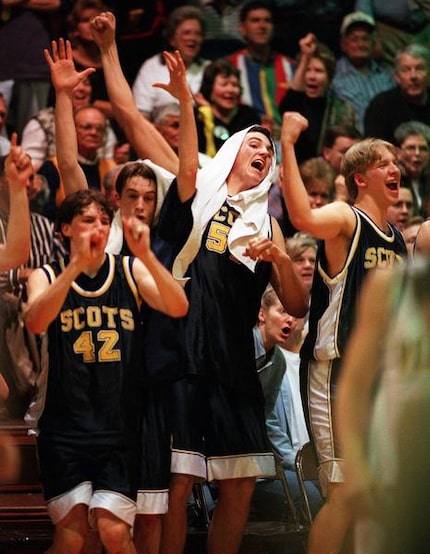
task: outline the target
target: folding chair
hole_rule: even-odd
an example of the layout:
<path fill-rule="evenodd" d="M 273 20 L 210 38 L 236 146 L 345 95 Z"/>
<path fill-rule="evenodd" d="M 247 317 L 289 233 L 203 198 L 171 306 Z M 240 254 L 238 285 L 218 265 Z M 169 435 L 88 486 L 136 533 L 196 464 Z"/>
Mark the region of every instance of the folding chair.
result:
<path fill-rule="evenodd" d="M 305 486 L 305 480 L 318 480 L 318 464 L 315 452 L 312 445 L 309 441 L 301 447 L 296 454 L 295 465 L 297 477 L 303 501 L 303 516 L 305 524 L 308 526 L 312 525 L 313 519 L 308 496 Z"/>

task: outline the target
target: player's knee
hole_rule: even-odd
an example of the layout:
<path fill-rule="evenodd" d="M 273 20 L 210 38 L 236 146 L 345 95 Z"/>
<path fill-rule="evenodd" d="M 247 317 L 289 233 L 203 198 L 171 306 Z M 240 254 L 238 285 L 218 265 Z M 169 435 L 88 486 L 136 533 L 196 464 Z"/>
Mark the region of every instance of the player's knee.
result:
<path fill-rule="evenodd" d="M 101 542 L 109 554 L 112 554 L 123 551 L 125 545 L 131 541 L 131 535 L 129 526 L 125 522 L 113 517 L 99 517 L 97 523 Z"/>

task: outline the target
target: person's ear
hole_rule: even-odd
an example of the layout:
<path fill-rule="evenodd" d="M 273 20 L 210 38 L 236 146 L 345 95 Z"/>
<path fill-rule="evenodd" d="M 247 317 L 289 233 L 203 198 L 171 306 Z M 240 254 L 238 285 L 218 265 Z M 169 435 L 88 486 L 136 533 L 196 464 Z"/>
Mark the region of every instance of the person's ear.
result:
<path fill-rule="evenodd" d="M 263 309 L 261 307 L 258 314 L 258 324 L 260 325 L 264 324 L 265 320 L 265 313 Z"/>

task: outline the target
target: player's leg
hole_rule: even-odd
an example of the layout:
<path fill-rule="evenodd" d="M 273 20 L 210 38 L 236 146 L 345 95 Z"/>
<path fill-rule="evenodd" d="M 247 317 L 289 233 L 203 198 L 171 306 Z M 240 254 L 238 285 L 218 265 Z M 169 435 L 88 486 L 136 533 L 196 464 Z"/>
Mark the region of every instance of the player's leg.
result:
<path fill-rule="evenodd" d="M 179 474 L 172 474 L 169 492 L 169 502 L 167 514 L 165 514 L 162 527 L 161 554 L 178 554 L 182 553 L 185 545 L 187 532 L 187 505 L 195 478 L 191 475 Z"/>
<path fill-rule="evenodd" d="M 101 541 L 108 554 L 137 554 L 131 536 L 131 529 L 130 525 L 109 511 L 101 508 L 96 508 L 95 511 L 96 519 Z"/>
<path fill-rule="evenodd" d="M 229 479 L 218 481 L 218 499 L 209 530 L 208 541 L 208 554 L 216 554 L 221 552 L 224 554 L 234 554 L 238 552 L 248 517 L 250 503 L 255 484 L 255 477 L 249 477 L 247 478 Z"/>
<path fill-rule="evenodd" d="M 48 551 L 51 554 L 77 554 L 81 553 L 84 547 L 86 538 L 89 531 L 88 516 L 88 506 L 83 504 L 78 504 L 73 507 L 65 517 L 56 523 L 55 527 L 53 544 Z"/>

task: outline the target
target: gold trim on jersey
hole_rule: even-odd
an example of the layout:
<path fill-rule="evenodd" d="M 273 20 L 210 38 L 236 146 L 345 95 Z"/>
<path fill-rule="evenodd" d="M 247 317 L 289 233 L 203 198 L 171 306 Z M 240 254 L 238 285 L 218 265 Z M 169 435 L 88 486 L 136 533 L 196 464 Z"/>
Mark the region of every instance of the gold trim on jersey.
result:
<path fill-rule="evenodd" d="M 108 258 L 109 265 L 109 269 L 108 274 L 104 282 L 100 288 L 94 291 L 89 291 L 84 289 L 77 284 L 76 281 L 73 281 L 71 287 L 74 290 L 82 296 L 90 298 L 94 298 L 105 294 L 111 285 L 114 278 L 115 272 L 115 260 L 113 254 L 106 254 Z"/>
<path fill-rule="evenodd" d="M 130 256 L 125 256 L 122 260 L 123 267 L 125 276 L 128 284 L 135 298 L 137 306 L 140 308 L 142 304 L 142 299 L 139 292 L 135 279 L 132 272 L 130 260 Z"/>

